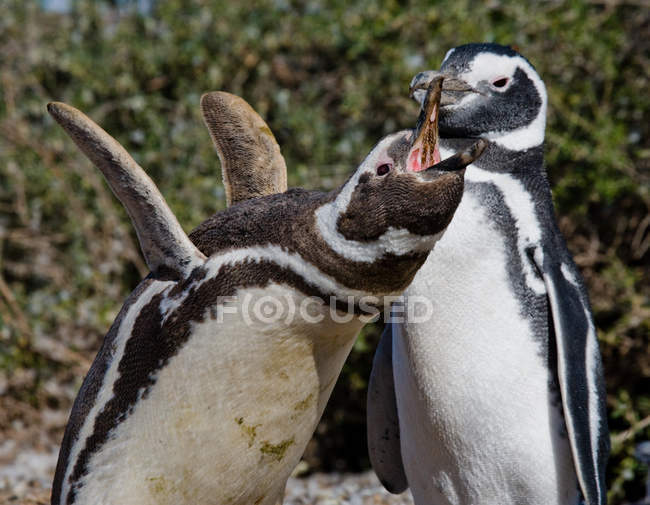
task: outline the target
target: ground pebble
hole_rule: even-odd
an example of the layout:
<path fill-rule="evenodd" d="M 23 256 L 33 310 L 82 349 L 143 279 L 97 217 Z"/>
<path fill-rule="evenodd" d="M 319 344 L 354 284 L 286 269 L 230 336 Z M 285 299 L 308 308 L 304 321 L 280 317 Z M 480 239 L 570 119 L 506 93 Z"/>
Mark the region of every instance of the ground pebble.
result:
<path fill-rule="evenodd" d="M 284 501 L 284 505 L 413 505 L 413 500 L 409 491 L 399 495 L 392 495 L 385 490 L 373 472 L 368 472 L 360 474 L 315 474 L 305 478 L 291 478 L 287 485 Z"/>

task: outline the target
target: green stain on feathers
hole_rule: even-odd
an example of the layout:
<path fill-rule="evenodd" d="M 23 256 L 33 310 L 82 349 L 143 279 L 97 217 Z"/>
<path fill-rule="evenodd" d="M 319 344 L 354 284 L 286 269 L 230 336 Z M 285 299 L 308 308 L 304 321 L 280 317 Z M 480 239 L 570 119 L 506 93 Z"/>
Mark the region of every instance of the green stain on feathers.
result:
<path fill-rule="evenodd" d="M 268 441 L 263 441 L 259 451 L 264 455 L 270 456 L 273 459 L 280 462 L 283 458 L 288 448 L 295 443 L 294 437 L 289 438 L 277 444 L 272 444 Z"/>

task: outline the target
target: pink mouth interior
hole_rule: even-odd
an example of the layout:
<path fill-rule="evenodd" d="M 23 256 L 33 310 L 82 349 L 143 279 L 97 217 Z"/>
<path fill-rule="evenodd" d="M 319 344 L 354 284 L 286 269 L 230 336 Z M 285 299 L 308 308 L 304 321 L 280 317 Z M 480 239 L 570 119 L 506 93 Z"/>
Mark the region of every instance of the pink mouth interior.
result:
<path fill-rule="evenodd" d="M 411 171 L 418 172 L 426 169 L 440 162 L 441 158 L 437 140 L 433 152 L 427 152 L 423 162 L 421 151 L 422 145 L 422 141 L 418 141 L 414 147 L 412 148 L 408 158 L 407 169 Z M 435 121 L 439 106 L 435 105 L 429 119 L 429 121 L 433 123 Z"/>
<path fill-rule="evenodd" d="M 435 147 L 432 155 L 428 152 L 424 162 L 422 164 L 421 147 L 419 144 L 418 146 L 412 149 L 409 155 L 407 169 L 411 171 L 418 172 L 426 169 L 440 162 L 441 158 L 437 144 Z"/>

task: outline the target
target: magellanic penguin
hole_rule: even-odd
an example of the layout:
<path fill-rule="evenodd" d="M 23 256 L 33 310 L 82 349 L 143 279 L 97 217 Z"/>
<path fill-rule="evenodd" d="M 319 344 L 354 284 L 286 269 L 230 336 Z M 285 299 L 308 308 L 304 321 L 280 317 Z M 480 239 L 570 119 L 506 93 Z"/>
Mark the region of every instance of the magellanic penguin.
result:
<path fill-rule="evenodd" d="M 416 505 L 571 505 L 578 503 L 580 491 L 588 505 L 606 504 L 605 469 L 609 444 L 601 358 L 586 289 L 557 225 L 543 159 L 547 96 L 545 85 L 531 64 L 511 48 L 493 44 L 467 44 L 448 51 L 439 71 L 420 72 L 411 82 L 413 96 L 420 101 L 430 80 L 444 74 L 440 116 L 440 149 L 442 156 L 482 137 L 491 141 L 483 156 L 467 168 L 464 197 L 450 226 L 405 293 L 405 300 L 418 298 L 420 321 L 407 320 L 387 325 L 374 360 L 368 396 L 368 431 L 370 455 L 374 469 L 389 491 L 400 492 L 410 486 Z"/>
<path fill-rule="evenodd" d="M 196 504 L 271 505 L 281 500 L 285 483 L 311 437 L 345 359 L 366 317 L 381 307 L 386 296 L 399 294 L 407 286 L 448 224 L 462 195 L 464 167 L 476 158 L 487 144 L 483 141 L 417 174 L 406 166 L 412 151 L 429 149 L 427 133 L 436 121 L 421 121 L 418 131 L 404 131 L 383 138 L 340 189 L 327 193 L 295 189 L 268 196 L 253 196 L 283 188 L 281 178 L 231 192 L 232 207 L 209 218 L 187 237 L 152 181 L 115 140 L 76 109 L 61 103 L 51 103 L 47 109 L 103 174 L 129 213 L 151 272 L 128 298 L 109 331 L 75 401 L 63 441 L 53 487 L 52 504 Z"/>

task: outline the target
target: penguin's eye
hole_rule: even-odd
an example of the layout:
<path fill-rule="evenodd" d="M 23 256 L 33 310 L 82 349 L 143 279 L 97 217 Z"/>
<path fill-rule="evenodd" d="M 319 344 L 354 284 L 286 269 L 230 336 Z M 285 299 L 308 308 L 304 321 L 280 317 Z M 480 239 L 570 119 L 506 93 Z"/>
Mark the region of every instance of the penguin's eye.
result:
<path fill-rule="evenodd" d="M 505 77 L 501 77 L 497 79 L 493 81 L 492 80 L 491 86 L 494 88 L 501 89 L 505 87 L 509 82 L 509 78 Z"/>
<path fill-rule="evenodd" d="M 382 176 L 386 175 L 391 169 L 391 164 L 386 163 L 386 164 L 379 165 L 376 169 L 376 171 L 377 175 Z"/>

